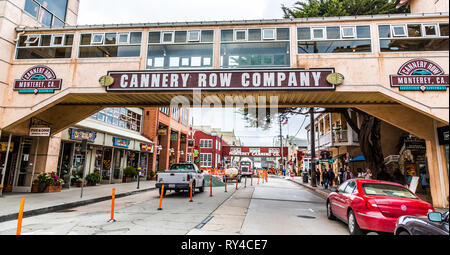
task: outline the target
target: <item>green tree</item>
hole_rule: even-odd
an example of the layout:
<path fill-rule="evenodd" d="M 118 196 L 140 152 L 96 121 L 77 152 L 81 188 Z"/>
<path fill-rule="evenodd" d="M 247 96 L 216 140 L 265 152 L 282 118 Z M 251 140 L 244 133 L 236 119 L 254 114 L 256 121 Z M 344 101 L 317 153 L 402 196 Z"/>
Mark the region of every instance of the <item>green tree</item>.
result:
<path fill-rule="evenodd" d="M 349 16 L 364 15 L 386 14 L 401 13 L 408 13 L 410 12 L 409 8 L 402 7 L 396 8 L 394 0 L 308 0 L 296 2 L 294 6 L 290 8 L 282 5 L 282 10 L 284 13 L 284 18 L 297 18 L 320 17 Z"/>

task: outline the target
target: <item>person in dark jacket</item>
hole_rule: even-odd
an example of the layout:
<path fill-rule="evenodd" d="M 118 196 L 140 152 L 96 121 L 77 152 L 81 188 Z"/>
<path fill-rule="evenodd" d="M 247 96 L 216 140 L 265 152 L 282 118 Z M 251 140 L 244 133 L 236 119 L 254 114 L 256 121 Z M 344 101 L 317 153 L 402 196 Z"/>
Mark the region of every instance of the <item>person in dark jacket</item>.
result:
<path fill-rule="evenodd" d="M 330 188 L 333 187 L 333 183 L 335 178 L 335 174 L 332 168 L 330 168 L 328 172 L 329 186 Z"/>
<path fill-rule="evenodd" d="M 323 185 L 325 189 L 328 189 L 329 180 L 328 175 L 328 173 L 325 168 L 322 173 L 322 177 Z"/>

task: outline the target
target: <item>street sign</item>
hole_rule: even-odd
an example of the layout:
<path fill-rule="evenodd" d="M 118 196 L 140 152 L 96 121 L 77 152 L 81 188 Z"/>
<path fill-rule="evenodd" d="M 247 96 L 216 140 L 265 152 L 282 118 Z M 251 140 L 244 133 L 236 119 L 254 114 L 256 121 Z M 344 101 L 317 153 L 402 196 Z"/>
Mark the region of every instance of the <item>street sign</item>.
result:
<path fill-rule="evenodd" d="M 51 129 L 48 127 L 31 127 L 29 131 L 29 136 L 36 137 L 49 137 L 51 132 Z"/>

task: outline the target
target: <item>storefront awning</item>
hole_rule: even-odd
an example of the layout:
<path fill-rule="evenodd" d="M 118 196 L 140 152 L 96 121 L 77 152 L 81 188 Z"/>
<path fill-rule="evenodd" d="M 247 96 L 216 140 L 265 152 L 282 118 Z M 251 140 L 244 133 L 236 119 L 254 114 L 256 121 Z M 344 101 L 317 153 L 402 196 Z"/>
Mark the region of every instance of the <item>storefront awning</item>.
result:
<path fill-rule="evenodd" d="M 137 140 L 137 141 L 146 143 L 153 144 L 153 142 L 140 134 L 109 126 L 106 129 L 104 124 L 98 123 L 95 121 L 91 121 L 88 119 L 86 119 L 76 124 L 75 126 L 84 128 L 97 131 L 98 132 L 102 132 L 111 134 L 126 138 Z"/>
<path fill-rule="evenodd" d="M 349 162 L 360 162 L 365 161 L 365 159 L 364 155 L 360 155 L 350 160 Z"/>

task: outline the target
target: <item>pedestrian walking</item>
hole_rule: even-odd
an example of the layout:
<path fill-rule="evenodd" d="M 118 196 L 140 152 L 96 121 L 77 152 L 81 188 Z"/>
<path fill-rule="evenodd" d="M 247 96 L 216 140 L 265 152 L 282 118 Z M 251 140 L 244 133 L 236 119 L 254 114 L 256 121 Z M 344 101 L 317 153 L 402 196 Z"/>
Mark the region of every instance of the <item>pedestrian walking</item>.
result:
<path fill-rule="evenodd" d="M 325 189 L 328 189 L 329 178 L 328 177 L 328 173 L 325 168 L 322 173 L 322 179 L 323 185 Z"/>
<path fill-rule="evenodd" d="M 344 180 L 343 180 L 344 182 L 353 178 L 353 175 L 349 168 L 347 168 L 346 172 L 344 174 Z"/>
<path fill-rule="evenodd" d="M 340 168 L 339 172 L 338 173 L 339 183 L 342 184 L 343 182 L 343 178 L 344 172 L 343 168 Z"/>
<path fill-rule="evenodd" d="M 368 167 L 366 171 L 364 174 L 364 179 L 368 180 L 372 179 L 372 174 L 370 169 Z"/>
<path fill-rule="evenodd" d="M 317 185 L 320 185 L 321 173 L 319 169 L 320 168 L 316 168 L 316 181 Z"/>
<path fill-rule="evenodd" d="M 333 187 L 333 183 L 335 178 L 335 174 L 332 168 L 330 168 L 328 172 L 329 183 L 329 187 L 331 188 Z"/>

